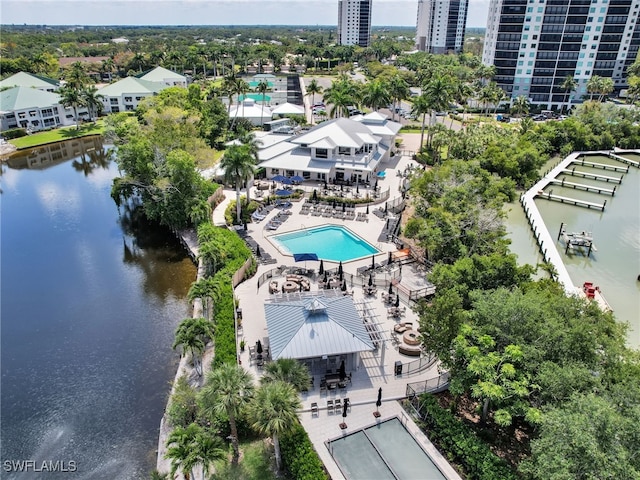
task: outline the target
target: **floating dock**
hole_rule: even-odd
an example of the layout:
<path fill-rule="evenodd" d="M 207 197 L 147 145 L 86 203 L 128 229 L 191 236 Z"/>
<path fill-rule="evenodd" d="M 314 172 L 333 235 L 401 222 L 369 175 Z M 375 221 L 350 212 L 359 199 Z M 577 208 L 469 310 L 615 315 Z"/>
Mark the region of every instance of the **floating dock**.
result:
<path fill-rule="evenodd" d="M 566 187 L 601 194 L 606 194 L 614 196 L 616 191 L 616 186 L 612 189 L 599 187 L 585 184 L 576 183 L 568 181 L 564 178 L 561 180 L 555 179 L 551 180 L 550 184 L 554 184 Z"/>
<path fill-rule="evenodd" d="M 619 177 L 608 176 L 606 175 L 597 174 L 575 170 L 575 166 L 571 169 L 564 169 L 560 172 L 562 173 L 583 178 L 593 179 L 600 181 L 604 181 L 608 183 L 612 183 L 621 184 L 622 182 L 623 176 Z"/>

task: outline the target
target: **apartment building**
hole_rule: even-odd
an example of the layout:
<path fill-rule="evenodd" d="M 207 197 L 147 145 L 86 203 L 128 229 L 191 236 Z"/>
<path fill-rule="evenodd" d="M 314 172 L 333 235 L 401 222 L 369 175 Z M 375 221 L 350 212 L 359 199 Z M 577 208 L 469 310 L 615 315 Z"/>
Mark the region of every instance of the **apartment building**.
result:
<path fill-rule="evenodd" d="M 437 54 L 452 52 L 458 53 L 462 52 L 466 25 L 468 6 L 468 0 L 419 0 L 418 4 L 416 30 L 416 50 Z"/>
<path fill-rule="evenodd" d="M 370 44 L 371 24 L 372 0 L 339 0 L 338 5 L 338 44 L 343 45 L 356 45 L 367 48 Z"/>
<path fill-rule="evenodd" d="M 522 95 L 528 97 L 531 103 L 545 105 L 550 109 L 556 109 L 565 103 L 568 93 L 560 86 L 569 74 L 577 81 L 577 89 L 569 94 L 574 102 L 580 102 L 586 94 L 587 81 L 594 75 L 613 78 L 616 93 L 626 87 L 626 68 L 635 61 L 640 43 L 640 29 L 638 19 L 640 11 L 640 0 L 491 0 L 488 16 L 482 63 L 496 66 L 495 82 L 512 98 Z"/>

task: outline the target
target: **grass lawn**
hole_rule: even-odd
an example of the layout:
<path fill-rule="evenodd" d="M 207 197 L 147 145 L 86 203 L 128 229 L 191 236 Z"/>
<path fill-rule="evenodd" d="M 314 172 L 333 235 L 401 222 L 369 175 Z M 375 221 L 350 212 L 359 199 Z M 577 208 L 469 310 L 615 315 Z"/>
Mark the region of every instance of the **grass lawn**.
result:
<path fill-rule="evenodd" d="M 9 140 L 17 149 L 24 149 L 71 139 L 91 135 L 101 135 L 104 131 L 104 122 L 100 120 L 95 123 L 87 123 L 83 125 L 77 130 L 75 126 L 66 127 L 48 131 L 35 133 L 31 135 Z"/>
<path fill-rule="evenodd" d="M 276 480 L 283 477 L 278 477 L 273 473 L 275 469 L 275 459 L 272 447 L 266 443 L 264 439 L 261 439 L 240 444 L 241 458 L 237 468 L 232 468 L 230 463 L 222 463 L 216 464 L 216 472 L 211 478 L 215 480 Z"/>

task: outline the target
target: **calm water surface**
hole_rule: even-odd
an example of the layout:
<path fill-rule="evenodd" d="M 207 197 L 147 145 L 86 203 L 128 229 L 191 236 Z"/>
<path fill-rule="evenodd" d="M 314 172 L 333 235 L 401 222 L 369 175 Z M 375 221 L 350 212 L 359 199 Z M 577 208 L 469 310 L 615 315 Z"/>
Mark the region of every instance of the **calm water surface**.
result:
<path fill-rule="evenodd" d="M 195 276 L 195 267 L 168 232 L 149 225 L 126 209 L 118 210 L 110 196 L 111 181 L 117 173 L 99 139 L 67 142 L 14 158 L 3 167 L 1 233 L 2 282 L 1 365 L 2 376 L 1 405 L 2 460 L 75 461 L 78 470 L 71 474 L 9 474 L 3 469 L 2 478 L 48 478 L 115 479 L 148 478 L 149 471 L 154 468 L 159 424 L 178 360 L 171 348 L 176 323 L 189 314 L 186 293 Z"/>
<path fill-rule="evenodd" d="M 624 177 L 614 197 L 556 186 L 547 187 L 547 191 L 552 189 L 554 194 L 602 204 L 606 200 L 607 204 L 604 212 L 540 199 L 536 200 L 536 204 L 552 236 L 556 238 L 561 223 L 566 223 L 568 232 L 581 231 L 591 231 L 598 251 L 588 257 L 579 254 L 565 255 L 562 241 L 556 244 L 574 284 L 580 286 L 587 281 L 599 286 L 604 296 L 611 305 L 618 320 L 629 322 L 628 343 L 636 348 L 640 346 L 640 283 L 636 280 L 640 272 L 640 169 L 631 167 Z M 506 223 L 512 243 L 511 250 L 518 255 L 520 262 L 534 264 L 542 260 L 521 206 L 517 203 L 508 205 Z M 566 176 L 567 181 L 613 189 L 613 184 L 575 177 Z M 619 177 L 623 174 L 578 165 L 577 170 L 593 173 Z M 589 157 L 589 161 L 620 166 L 625 166 L 606 157 Z M 630 159 L 638 161 L 640 157 L 629 154 Z"/>

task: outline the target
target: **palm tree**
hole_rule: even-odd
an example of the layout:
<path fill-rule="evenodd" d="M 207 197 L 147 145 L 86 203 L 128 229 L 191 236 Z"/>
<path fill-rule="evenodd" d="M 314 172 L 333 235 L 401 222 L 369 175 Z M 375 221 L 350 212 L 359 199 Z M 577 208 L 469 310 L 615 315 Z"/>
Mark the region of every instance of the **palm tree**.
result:
<path fill-rule="evenodd" d="M 363 88 L 362 99 L 362 104 L 371 108 L 377 111 L 381 108 L 387 107 L 392 99 L 386 82 L 377 79 L 365 84 Z"/>
<path fill-rule="evenodd" d="M 74 62 L 66 69 L 63 76 L 67 86 L 74 88 L 79 91 L 86 85 L 90 82 L 90 78 L 86 73 L 84 65 L 80 62 Z"/>
<path fill-rule="evenodd" d="M 478 99 L 484 106 L 485 116 L 488 116 L 489 108 L 489 104 L 493 101 L 494 97 L 493 90 L 490 85 L 485 85 L 479 92 Z"/>
<path fill-rule="evenodd" d="M 607 96 L 614 91 L 615 85 L 614 87 L 614 82 L 612 78 L 607 77 L 601 79 L 600 85 L 599 96 L 598 101 L 603 102 L 606 96 Z"/>
<path fill-rule="evenodd" d="M 474 93 L 472 86 L 464 82 L 460 81 L 456 83 L 453 92 L 453 96 L 454 100 L 463 106 L 463 125 L 465 125 L 464 120 L 465 117 L 469 99 L 473 97 Z M 453 117 L 452 119 L 451 126 L 453 125 Z"/>
<path fill-rule="evenodd" d="M 215 327 L 213 323 L 203 318 L 186 318 L 177 326 L 173 346 L 173 350 L 180 346 L 184 354 L 190 352 L 193 362 L 197 375 L 201 376 L 202 372 L 200 356 L 204 351 L 207 343 L 214 338 Z"/>
<path fill-rule="evenodd" d="M 263 124 L 263 113 L 264 109 L 266 92 L 269 91 L 269 84 L 267 80 L 265 79 L 261 79 L 256 87 L 256 91 L 262 94 L 262 98 L 261 119 L 261 127 Z"/>
<path fill-rule="evenodd" d="M 520 95 L 513 101 L 512 112 L 518 117 L 522 116 L 523 114 L 527 114 L 529 111 L 529 103 L 528 98 L 524 95 Z"/>
<path fill-rule="evenodd" d="M 77 108 L 82 105 L 82 97 L 79 89 L 75 88 L 71 84 L 67 84 L 62 87 L 59 91 L 60 96 L 60 103 L 65 107 L 72 107 L 74 112 L 74 118 L 76 125 L 76 130 L 80 129 L 79 128 L 78 115 Z"/>
<path fill-rule="evenodd" d="M 90 116 L 95 124 L 96 117 L 100 115 L 104 107 L 102 101 L 104 96 L 98 93 L 98 89 L 93 85 L 83 89 L 81 93 L 82 100 L 82 104 L 87 107 Z"/>
<path fill-rule="evenodd" d="M 224 172 L 225 181 L 231 183 L 235 183 L 236 193 L 236 204 L 237 222 L 241 224 L 241 213 L 240 190 L 241 186 L 254 174 L 254 167 L 253 159 L 247 145 L 232 145 L 226 151 L 220 163 L 220 166 Z"/>
<path fill-rule="evenodd" d="M 424 93 L 414 99 L 414 100 L 411 112 L 415 117 L 422 116 L 420 146 L 419 150 L 422 150 L 423 146 L 424 138 L 424 134 L 426 119 L 426 114 L 431 111 L 431 106 L 429 100 Z"/>
<path fill-rule="evenodd" d="M 199 433 L 200 427 L 194 423 L 185 428 L 179 427 L 174 429 L 169 436 L 167 440 L 167 444 L 168 448 L 164 458 L 171 459 L 171 478 L 175 478 L 175 475 L 178 469 L 182 470 L 185 480 L 190 480 L 193 474 L 193 470 L 197 463 L 193 450 L 196 435 Z"/>
<path fill-rule="evenodd" d="M 165 458 L 171 459 L 171 474 L 173 479 L 178 469 L 181 469 L 186 480 L 188 480 L 194 475 L 193 470 L 197 465 L 201 465 L 202 469 L 202 478 L 206 478 L 210 472 L 210 468 L 213 462 L 226 459 L 226 451 L 222 448 L 223 444 L 221 439 L 206 431 L 195 422 L 185 428 L 177 427 L 172 431 L 167 440 L 168 449 Z"/>
<path fill-rule="evenodd" d="M 402 101 L 410 97 L 410 90 L 408 85 L 404 79 L 398 74 L 395 74 L 390 80 L 388 85 L 389 93 L 392 99 L 393 103 L 392 119 L 396 119 L 396 108 Z"/>
<path fill-rule="evenodd" d="M 307 367 L 303 364 L 294 359 L 288 358 L 280 358 L 275 361 L 267 363 L 265 367 L 265 372 L 261 380 L 262 384 L 277 381 L 282 381 L 290 384 L 299 392 L 309 388 L 311 378 Z"/>
<path fill-rule="evenodd" d="M 238 104 L 239 104 L 241 96 L 245 96 L 250 90 L 250 86 L 247 82 L 240 78 L 234 78 L 232 86 L 232 94 L 236 94 L 238 99 Z M 232 122 L 231 127 L 232 129 L 234 124 L 237 119 L 239 108 L 237 108 L 234 118 Z M 244 105 L 243 107 L 243 115 L 244 113 Z"/>
<path fill-rule="evenodd" d="M 235 80 L 235 75 L 231 74 L 224 77 L 223 80 L 221 89 L 224 93 L 224 94 L 228 96 L 229 101 L 227 113 L 229 116 L 230 112 L 230 109 L 232 105 L 233 101 L 233 97 Z"/>
<path fill-rule="evenodd" d="M 237 465 L 239 457 L 239 448 L 236 418 L 244 407 L 249 404 L 254 392 L 254 385 L 252 375 L 239 365 L 231 364 L 225 364 L 207 373 L 205 384 L 199 394 L 204 413 L 211 419 L 216 418 L 223 412 L 228 416 L 231 433 L 231 441 L 233 450 L 232 465 Z"/>
<path fill-rule="evenodd" d="M 209 299 L 213 300 L 212 304 L 214 304 L 219 298 L 222 291 L 222 287 L 217 279 L 213 277 L 209 277 L 207 278 L 203 278 L 191 284 L 188 293 L 188 301 L 193 302 L 196 298 L 200 298 L 203 304 L 203 310 L 206 318 L 211 318 L 209 314 L 210 306 Z"/>
<path fill-rule="evenodd" d="M 312 107 L 315 103 L 315 94 L 321 94 L 323 90 L 323 87 L 319 84 L 315 78 L 314 77 L 306 88 L 306 95 L 311 95 L 312 97 Z"/>
<path fill-rule="evenodd" d="M 451 79 L 447 77 L 439 75 L 434 75 L 425 87 L 423 93 L 427 98 L 431 110 L 440 111 L 448 109 L 450 103 L 452 99 Z M 431 143 L 432 134 L 430 129 L 428 143 Z"/>
<path fill-rule="evenodd" d="M 260 433 L 271 436 L 274 447 L 277 469 L 281 470 L 282 465 L 279 438 L 283 434 L 289 432 L 298 421 L 297 411 L 301 406 L 298 394 L 292 386 L 284 382 L 275 380 L 262 385 L 256 392 L 252 402 L 249 406 L 249 412 L 253 427 Z"/>
<path fill-rule="evenodd" d="M 576 80 L 571 75 L 567 75 L 564 79 L 560 86 L 564 90 L 565 94 L 565 98 L 563 103 L 567 104 L 567 112 L 569 112 L 571 105 L 571 101 L 570 96 L 568 103 L 567 102 L 567 98 L 570 94 L 573 91 L 577 88 L 578 84 Z"/>
<path fill-rule="evenodd" d="M 587 82 L 586 89 L 590 96 L 589 100 L 593 100 L 593 96 L 601 91 L 602 83 L 603 78 L 594 74 Z"/>

